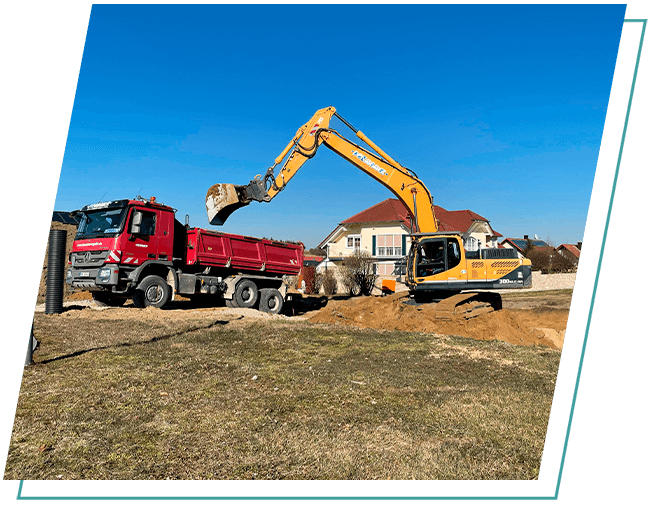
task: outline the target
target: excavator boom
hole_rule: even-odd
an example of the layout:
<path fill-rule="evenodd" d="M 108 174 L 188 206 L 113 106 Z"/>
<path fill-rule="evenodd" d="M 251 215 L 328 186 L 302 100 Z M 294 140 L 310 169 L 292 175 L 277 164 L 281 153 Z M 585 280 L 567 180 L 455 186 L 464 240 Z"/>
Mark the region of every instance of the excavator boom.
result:
<path fill-rule="evenodd" d="M 252 201 L 269 202 L 283 189 L 306 161 L 315 155 L 319 146 L 324 145 L 381 183 L 394 193 L 410 211 L 413 218 L 413 232 L 438 232 L 438 227 L 433 208 L 432 197 L 426 187 L 413 172 L 399 164 L 382 150 L 363 133 L 357 130 L 338 114 L 333 106 L 317 111 L 311 119 L 299 129 L 268 170 L 263 178 L 259 174 L 248 185 L 216 184 L 209 188 L 206 197 L 206 208 L 211 225 L 222 225 L 235 210 L 247 205 Z M 357 137 L 369 146 L 371 150 L 354 143 L 329 127 L 330 120 L 334 115 L 354 131 Z M 276 176 L 274 169 L 286 158 L 286 160 Z"/>
<path fill-rule="evenodd" d="M 317 111 L 310 120 L 301 127 L 276 159 L 274 163 L 267 171 L 263 180 L 259 174 L 247 185 L 239 185 L 218 183 L 210 187 L 206 196 L 206 209 L 210 223 L 214 225 L 223 225 L 228 217 L 236 210 L 247 205 L 252 201 L 269 202 L 278 192 L 282 190 L 304 162 L 315 154 L 319 144 L 316 135 L 319 129 L 328 128 L 330 120 L 336 111 L 334 107 L 328 107 Z M 279 175 L 280 185 L 276 183 L 274 168 L 281 163 L 290 151 L 292 151 Z M 296 155 L 297 151 L 304 154 Z"/>

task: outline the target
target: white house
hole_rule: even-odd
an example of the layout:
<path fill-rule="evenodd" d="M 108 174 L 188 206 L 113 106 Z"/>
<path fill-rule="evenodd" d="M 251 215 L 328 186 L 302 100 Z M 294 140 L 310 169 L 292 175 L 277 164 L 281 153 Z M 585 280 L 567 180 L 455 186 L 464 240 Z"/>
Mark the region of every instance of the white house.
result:
<path fill-rule="evenodd" d="M 317 246 L 327 251 L 327 258 L 318 266 L 319 270 L 324 267 L 342 261 L 344 257 L 351 255 L 357 250 L 367 251 L 376 259 L 377 273 L 381 276 L 393 275 L 395 261 L 406 255 L 410 246 L 411 219 L 408 209 L 397 199 L 389 198 L 344 220 Z M 440 231 L 459 232 L 463 237 L 465 249 L 472 251 L 482 247 L 497 247 L 497 239 L 502 235 L 492 229 L 488 220 L 470 210 L 448 211 L 438 206 L 433 206 Z"/>

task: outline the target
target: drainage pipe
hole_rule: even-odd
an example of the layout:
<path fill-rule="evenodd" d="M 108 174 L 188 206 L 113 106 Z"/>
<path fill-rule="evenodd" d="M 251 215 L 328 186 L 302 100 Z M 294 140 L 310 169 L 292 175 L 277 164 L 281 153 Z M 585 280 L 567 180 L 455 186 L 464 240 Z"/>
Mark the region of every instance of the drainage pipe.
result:
<path fill-rule="evenodd" d="M 45 314 L 55 314 L 63 312 L 63 295 L 65 276 L 65 257 L 67 232 L 64 230 L 50 230 L 46 283 L 46 291 Z"/>

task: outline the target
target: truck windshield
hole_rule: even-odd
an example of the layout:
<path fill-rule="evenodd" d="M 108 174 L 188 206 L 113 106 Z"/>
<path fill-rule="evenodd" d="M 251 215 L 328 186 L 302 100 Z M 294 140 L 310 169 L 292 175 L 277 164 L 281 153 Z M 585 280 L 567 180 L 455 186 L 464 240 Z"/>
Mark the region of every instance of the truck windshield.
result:
<path fill-rule="evenodd" d="M 76 238 L 103 235 L 113 235 L 121 232 L 126 211 L 126 207 L 121 208 L 105 209 L 91 211 L 87 211 L 82 214 Z"/>

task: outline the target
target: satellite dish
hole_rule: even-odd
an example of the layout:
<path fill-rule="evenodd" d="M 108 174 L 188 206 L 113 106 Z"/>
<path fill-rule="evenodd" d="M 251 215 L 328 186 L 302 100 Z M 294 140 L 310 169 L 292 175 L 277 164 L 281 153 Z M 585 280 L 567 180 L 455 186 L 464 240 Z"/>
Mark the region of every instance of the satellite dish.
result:
<path fill-rule="evenodd" d="M 535 240 L 538 240 L 538 236 L 535 234 L 534 236 Z"/>

